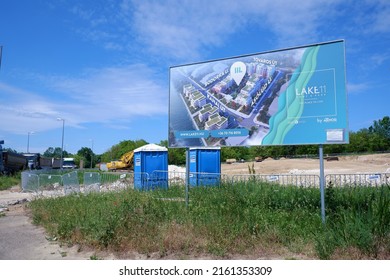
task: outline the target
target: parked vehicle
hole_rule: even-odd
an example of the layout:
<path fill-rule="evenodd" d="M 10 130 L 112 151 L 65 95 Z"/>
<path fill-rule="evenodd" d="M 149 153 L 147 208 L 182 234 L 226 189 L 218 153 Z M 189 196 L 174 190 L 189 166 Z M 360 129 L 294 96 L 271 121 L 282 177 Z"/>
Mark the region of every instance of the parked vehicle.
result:
<path fill-rule="evenodd" d="M 53 164 L 53 158 L 47 157 L 45 157 L 41 156 L 39 160 L 39 164 L 40 168 L 45 169 L 47 169 L 52 168 Z"/>
<path fill-rule="evenodd" d="M 7 151 L 2 151 L 2 168 L 2 173 L 6 175 L 13 174 L 19 171 L 26 169 L 27 165 L 27 158 L 20 154 Z"/>
<path fill-rule="evenodd" d="M 40 169 L 40 154 L 38 153 L 25 153 L 21 154 L 27 159 L 27 168 L 31 170 L 32 169 Z"/>
<path fill-rule="evenodd" d="M 52 158 L 52 168 L 55 169 L 60 169 L 61 167 L 61 159 L 59 158 Z"/>
<path fill-rule="evenodd" d="M 75 163 L 74 158 L 63 158 L 63 166 L 62 164 L 63 169 L 75 169 L 77 167 Z"/>
<path fill-rule="evenodd" d="M 106 164 L 107 169 L 110 170 L 114 171 L 117 170 L 128 170 L 133 169 L 133 163 L 134 151 L 131 151 L 126 153 L 117 161 L 112 161 Z"/>

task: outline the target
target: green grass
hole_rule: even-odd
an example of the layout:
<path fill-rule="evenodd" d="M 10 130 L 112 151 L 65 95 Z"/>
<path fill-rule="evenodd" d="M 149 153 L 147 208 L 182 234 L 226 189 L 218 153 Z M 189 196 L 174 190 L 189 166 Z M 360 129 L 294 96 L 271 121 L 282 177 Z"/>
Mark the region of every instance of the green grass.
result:
<path fill-rule="evenodd" d="M 21 180 L 20 173 L 15 174 L 17 175 L 7 176 L 0 175 L 0 191 L 2 190 L 6 190 L 16 185 L 20 184 Z"/>
<path fill-rule="evenodd" d="M 219 258 L 228 258 L 234 254 L 243 255 L 248 254 L 256 257 L 257 252 L 281 255 L 287 251 L 293 254 L 302 254 L 309 258 L 332 259 L 344 258 L 351 259 L 388 259 L 390 255 L 390 191 L 388 185 L 376 188 L 344 189 L 327 188 L 327 225 L 322 225 L 320 213 L 320 194 L 318 189 L 290 187 L 282 187 L 256 182 L 251 182 L 246 184 L 224 185 L 220 187 L 200 188 L 191 188 L 189 208 L 184 207 L 184 187 L 174 187 L 164 191 L 142 192 L 131 190 L 101 194 L 73 195 L 65 197 L 33 200 L 30 204 L 34 222 L 45 226 L 49 233 L 67 242 L 84 244 L 123 253 L 132 250 L 142 253 L 159 253 L 161 257 L 171 253 L 183 255 L 211 254 Z"/>

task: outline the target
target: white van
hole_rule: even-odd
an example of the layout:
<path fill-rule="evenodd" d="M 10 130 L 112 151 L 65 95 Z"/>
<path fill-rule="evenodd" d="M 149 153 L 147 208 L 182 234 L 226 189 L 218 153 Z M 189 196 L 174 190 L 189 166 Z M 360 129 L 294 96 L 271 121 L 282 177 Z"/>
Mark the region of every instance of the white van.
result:
<path fill-rule="evenodd" d="M 76 167 L 76 165 L 74 161 L 74 158 L 63 158 L 63 169 L 75 169 Z"/>

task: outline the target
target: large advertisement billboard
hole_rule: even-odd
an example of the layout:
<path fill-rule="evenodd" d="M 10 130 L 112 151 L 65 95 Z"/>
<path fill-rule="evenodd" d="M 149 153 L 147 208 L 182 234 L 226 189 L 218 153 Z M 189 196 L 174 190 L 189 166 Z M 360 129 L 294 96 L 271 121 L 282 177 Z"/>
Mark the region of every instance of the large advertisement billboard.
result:
<path fill-rule="evenodd" d="M 346 82 L 345 71 L 345 51 L 344 40 L 336 41 L 218 60 L 171 67 L 170 72 L 169 128 L 169 147 L 234 146 L 282 145 L 348 143 Z"/>

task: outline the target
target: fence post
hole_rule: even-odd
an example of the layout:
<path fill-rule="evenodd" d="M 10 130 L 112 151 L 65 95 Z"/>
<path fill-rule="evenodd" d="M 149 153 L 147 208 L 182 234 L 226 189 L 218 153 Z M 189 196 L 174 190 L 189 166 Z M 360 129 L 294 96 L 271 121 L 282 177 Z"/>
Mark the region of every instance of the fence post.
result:
<path fill-rule="evenodd" d="M 320 169 L 320 187 L 321 205 L 321 211 L 322 223 L 325 224 L 325 186 L 324 169 L 323 150 L 323 146 L 321 143 L 319 146 L 319 151 Z"/>

